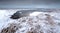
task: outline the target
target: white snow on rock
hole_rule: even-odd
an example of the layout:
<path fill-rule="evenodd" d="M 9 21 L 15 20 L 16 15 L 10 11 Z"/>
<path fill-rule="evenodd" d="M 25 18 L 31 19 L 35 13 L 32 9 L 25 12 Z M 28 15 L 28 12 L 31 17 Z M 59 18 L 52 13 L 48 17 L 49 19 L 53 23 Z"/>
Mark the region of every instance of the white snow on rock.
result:
<path fill-rule="evenodd" d="M 59 16 L 60 15 L 60 12 L 40 12 L 39 15 L 36 16 L 26 16 L 26 17 L 19 18 L 18 20 L 13 20 L 9 18 L 10 16 L 9 15 L 12 15 L 14 13 L 14 11 L 11 12 L 7 12 L 7 10 L 0 10 L 0 15 L 1 17 L 0 17 L 0 32 L 3 28 L 9 27 L 10 26 L 11 27 L 12 26 L 13 29 L 17 31 L 15 31 L 15 33 L 60 33 L 60 17 Z M 36 15 L 34 14 L 34 15 Z M 16 23 L 14 24 L 14 23 Z M 11 13 L 12 13 L 12 14 Z M 14 26 L 15 26 L 15 27 Z M 2 29 L 1 28 L 2 28 Z M 17 29 L 18 28 L 18 29 Z M 17 30 L 16 30 L 17 29 Z"/>
<path fill-rule="evenodd" d="M 17 11 L 14 12 L 14 10 L 0 10 L 0 30 L 3 26 L 4 28 L 6 24 L 7 25 L 10 21 L 14 21 L 12 20 L 8 17 L 12 17 L 10 16 Z"/>

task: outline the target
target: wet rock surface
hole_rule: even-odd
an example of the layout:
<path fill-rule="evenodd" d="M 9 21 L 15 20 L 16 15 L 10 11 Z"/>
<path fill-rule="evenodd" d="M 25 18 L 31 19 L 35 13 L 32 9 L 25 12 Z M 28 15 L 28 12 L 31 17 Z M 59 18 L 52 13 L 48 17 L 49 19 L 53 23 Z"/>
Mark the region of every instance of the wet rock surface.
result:
<path fill-rule="evenodd" d="M 10 18 L 13 19 L 18 19 L 22 17 L 29 16 L 29 14 L 36 11 L 37 10 L 21 10 L 19 11 L 18 11 L 11 16 Z"/>
<path fill-rule="evenodd" d="M 21 12 L 20 14 L 18 10 L 17 12 L 13 14 L 10 18 L 13 19 L 18 19 L 22 17 Z"/>

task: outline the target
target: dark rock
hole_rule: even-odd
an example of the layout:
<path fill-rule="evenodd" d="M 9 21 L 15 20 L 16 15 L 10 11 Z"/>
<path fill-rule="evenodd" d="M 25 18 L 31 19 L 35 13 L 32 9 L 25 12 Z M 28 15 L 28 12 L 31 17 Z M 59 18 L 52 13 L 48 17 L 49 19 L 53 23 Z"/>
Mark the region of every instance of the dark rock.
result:
<path fill-rule="evenodd" d="M 22 11 L 18 11 L 11 16 L 10 18 L 13 19 L 18 19 L 25 16 L 29 16 L 29 14 L 37 10 L 20 10 Z"/>
<path fill-rule="evenodd" d="M 13 14 L 10 18 L 13 19 L 18 19 L 23 16 L 21 14 L 18 10 L 17 12 Z"/>

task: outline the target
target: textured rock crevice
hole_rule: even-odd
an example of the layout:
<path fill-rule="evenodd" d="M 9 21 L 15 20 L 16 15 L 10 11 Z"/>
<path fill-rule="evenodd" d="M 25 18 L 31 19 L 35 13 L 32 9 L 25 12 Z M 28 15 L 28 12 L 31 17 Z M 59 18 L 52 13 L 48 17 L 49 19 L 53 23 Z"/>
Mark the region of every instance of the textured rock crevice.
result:
<path fill-rule="evenodd" d="M 18 29 L 18 25 L 15 23 L 11 23 L 10 26 L 7 27 L 2 29 L 1 32 L 2 33 L 15 33 Z"/>

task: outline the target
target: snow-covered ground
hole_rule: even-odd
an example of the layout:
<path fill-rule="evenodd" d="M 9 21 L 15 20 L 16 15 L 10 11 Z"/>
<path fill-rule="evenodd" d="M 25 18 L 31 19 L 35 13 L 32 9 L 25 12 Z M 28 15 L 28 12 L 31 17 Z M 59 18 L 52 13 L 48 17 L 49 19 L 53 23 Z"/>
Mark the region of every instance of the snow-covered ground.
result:
<path fill-rule="evenodd" d="M 6 28 L 9 27 L 9 26 L 13 28 L 13 26 L 15 26 L 15 28 L 14 29 L 17 29 L 15 32 L 15 33 L 60 33 L 60 12 L 58 10 L 56 10 L 57 12 L 54 11 L 54 12 L 40 12 L 38 13 L 39 15 L 36 16 L 26 16 L 26 17 L 23 17 L 15 20 L 14 19 L 10 19 L 11 15 L 13 15 L 17 10 L 0 10 L 0 33 L 2 31 L 3 28 Z M 32 15 L 36 15 L 37 13 L 34 14 Z M 18 28 L 18 29 L 17 28 Z M 5 33 L 5 32 L 4 32 Z"/>

